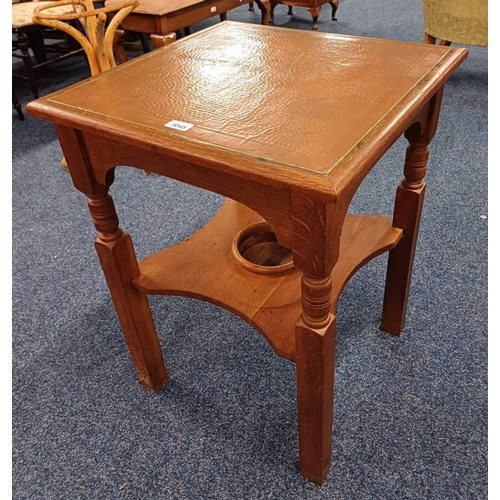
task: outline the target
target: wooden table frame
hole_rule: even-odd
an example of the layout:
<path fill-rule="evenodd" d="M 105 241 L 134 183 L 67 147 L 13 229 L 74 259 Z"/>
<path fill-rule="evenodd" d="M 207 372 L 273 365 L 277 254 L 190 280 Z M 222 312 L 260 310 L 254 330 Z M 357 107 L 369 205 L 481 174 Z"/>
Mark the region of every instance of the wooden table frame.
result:
<path fill-rule="evenodd" d="M 467 49 L 375 40 L 228 22 L 222 23 L 123 65 L 97 77 L 28 104 L 29 113 L 54 122 L 74 186 L 87 196 L 89 209 L 98 234 L 95 244 L 141 385 L 157 392 L 168 378 L 147 295 L 174 294 L 210 301 L 239 315 L 264 335 L 278 355 L 295 362 L 297 379 L 300 474 L 321 485 L 331 465 L 332 420 L 336 323 L 335 308 L 342 289 L 354 272 L 376 255 L 389 251 L 381 329 L 398 336 L 403 328 L 425 186 L 424 180 L 430 143 L 436 131 L 444 83 L 466 57 Z M 129 107 L 137 102 L 128 92 L 147 93 L 161 87 L 165 101 L 156 99 L 153 108 L 163 121 L 177 103 L 164 88 L 171 70 L 175 76 L 176 58 L 194 54 L 190 73 L 184 72 L 187 87 L 201 93 L 202 81 L 196 86 L 197 63 L 204 74 L 212 74 L 205 60 L 232 41 L 247 48 L 249 54 L 243 60 L 239 50 L 228 50 L 262 79 L 268 74 L 275 92 L 281 91 L 280 102 L 294 107 L 289 95 L 301 96 L 303 74 L 295 73 L 296 84 L 289 81 L 301 60 L 308 69 L 308 62 L 287 51 L 299 46 L 314 61 L 310 51 L 334 50 L 350 59 L 360 44 L 384 65 L 392 53 L 401 70 L 390 83 L 402 88 L 403 80 L 410 82 L 407 90 L 396 91 L 362 136 L 329 169 L 295 168 L 291 162 L 297 155 L 297 143 L 291 151 L 268 149 L 259 142 L 240 142 L 230 135 L 206 135 L 206 130 L 171 131 L 139 102 L 132 113 L 122 109 L 116 93 L 123 93 Z M 212 221 L 185 242 L 137 261 L 131 238 L 121 227 L 109 190 L 117 165 L 126 165 L 159 174 L 220 194 L 228 198 Z M 402 133 L 408 141 L 403 180 L 397 188 L 393 218 L 347 214 L 348 206 L 365 176 Z M 235 239 L 241 230 L 266 220 L 282 246 L 293 252 L 293 269 L 281 272 L 259 273 L 240 265 L 233 252 Z M 284 69 L 287 87 L 276 91 L 274 64 L 277 48 L 290 57 Z M 356 103 L 367 121 L 370 109 L 357 103 L 364 96 L 356 92 L 346 104 L 346 120 L 352 120 Z M 234 81 L 251 96 L 260 90 L 236 72 Z M 126 84 L 149 69 L 154 69 L 140 87 Z M 382 89 L 379 100 L 365 98 L 376 108 L 387 97 Z M 401 54 L 402 50 L 415 57 L 412 65 Z M 367 78 L 375 68 L 369 60 Z M 215 86 L 207 85 L 207 100 Z M 329 71 L 333 79 L 342 69 Z M 353 82 L 350 69 L 344 78 Z M 350 130 L 346 125 L 342 132 L 347 137 Z"/>

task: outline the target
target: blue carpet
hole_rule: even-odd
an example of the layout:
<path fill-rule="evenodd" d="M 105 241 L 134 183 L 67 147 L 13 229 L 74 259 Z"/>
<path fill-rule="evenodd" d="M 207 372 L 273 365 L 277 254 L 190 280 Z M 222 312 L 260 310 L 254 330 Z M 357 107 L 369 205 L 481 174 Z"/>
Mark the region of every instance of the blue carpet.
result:
<path fill-rule="evenodd" d="M 156 394 L 151 394 L 138 383 L 94 248 L 95 233 L 83 195 L 73 188 L 69 175 L 60 165 L 62 155 L 52 124 L 27 116 L 23 122 L 12 112 L 12 498 L 18 500 L 206 499 L 479 500 L 487 499 L 487 270 L 488 224 L 487 207 L 488 50 L 471 46 L 469 56 L 446 85 L 438 131 L 432 145 L 425 201 L 405 330 L 399 339 L 379 331 L 386 257 L 380 256 L 358 272 L 346 287 L 338 305 L 332 468 L 321 488 L 299 476 L 294 364 L 277 357 L 262 337 L 248 324 L 226 311 L 206 303 L 179 297 L 152 297 L 150 303 L 171 380 Z M 220 206 L 221 197 L 171 180 L 120 167 L 112 190 L 122 226 L 132 235 L 139 258 L 182 240 L 204 225 Z M 328 4 L 319 17 L 319 31 L 415 41 L 422 41 L 423 22 L 419 0 L 391 0 L 384 2 L 341 0 L 336 22 L 331 22 Z M 401 176 L 405 145 L 400 139 L 367 178 L 352 203 L 352 211 L 391 214 L 394 190 Z M 48 76 L 39 79 L 41 95 L 90 76 L 83 58 L 53 65 Z M 285 6 L 275 7 L 275 26 L 310 30 L 311 18 L 306 9 L 296 8 L 290 17 Z M 260 13 L 243 6 L 228 13 L 230 20 L 259 23 Z M 25 82 L 13 81 L 23 106 L 32 98 Z M 194 31 L 215 23 L 216 18 L 192 27 Z"/>

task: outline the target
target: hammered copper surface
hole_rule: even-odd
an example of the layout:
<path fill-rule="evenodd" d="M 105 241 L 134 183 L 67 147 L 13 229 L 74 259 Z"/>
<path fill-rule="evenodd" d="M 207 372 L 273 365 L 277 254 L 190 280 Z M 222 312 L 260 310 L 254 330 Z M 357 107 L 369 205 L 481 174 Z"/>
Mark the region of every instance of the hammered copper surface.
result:
<path fill-rule="evenodd" d="M 385 115 L 433 69 L 450 49 L 411 43 L 296 31 L 227 23 L 226 29 L 205 32 L 203 37 L 193 37 L 137 59 L 97 79 L 59 94 L 51 100 L 78 108 L 84 106 L 85 112 L 93 112 L 158 130 L 165 134 L 175 134 L 318 172 L 327 172 L 374 127 L 383 120 Z M 164 127 L 171 119 L 194 125 L 188 130 L 181 132 Z"/>

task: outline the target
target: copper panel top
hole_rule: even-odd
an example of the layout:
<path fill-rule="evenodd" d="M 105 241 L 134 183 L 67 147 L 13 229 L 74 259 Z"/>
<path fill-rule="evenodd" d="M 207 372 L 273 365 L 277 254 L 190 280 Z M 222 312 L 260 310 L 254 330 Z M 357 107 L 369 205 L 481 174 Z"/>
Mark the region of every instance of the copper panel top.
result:
<path fill-rule="evenodd" d="M 466 56 L 466 50 L 415 43 L 319 33 L 231 22 L 224 22 L 171 45 L 144 55 L 101 75 L 72 86 L 40 100 L 44 111 L 31 107 L 30 112 L 56 122 L 63 112 L 66 123 L 78 128 L 79 116 L 94 120 L 94 127 L 111 122 L 127 136 L 127 129 L 143 129 L 145 136 L 167 143 L 172 139 L 177 144 L 181 141 L 184 152 L 189 156 L 190 144 L 202 145 L 208 154 L 216 148 L 251 159 L 263 159 L 270 164 L 317 177 L 332 176 L 336 168 L 352 151 L 368 147 L 404 119 L 404 114 L 412 104 L 427 101 Z"/>

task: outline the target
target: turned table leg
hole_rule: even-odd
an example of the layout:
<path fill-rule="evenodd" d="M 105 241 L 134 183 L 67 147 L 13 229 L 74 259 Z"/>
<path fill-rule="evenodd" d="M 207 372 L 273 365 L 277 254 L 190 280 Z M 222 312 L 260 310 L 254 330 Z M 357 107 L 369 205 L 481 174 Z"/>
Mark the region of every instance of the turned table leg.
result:
<path fill-rule="evenodd" d="M 119 227 L 119 223 L 112 198 L 108 193 L 89 196 L 88 203 L 95 227 L 100 232 L 95 245 L 116 309 L 128 347 L 132 358 L 141 384 L 146 388 L 152 391 L 157 391 L 167 379 L 167 373 L 165 368 L 162 354 L 146 294 L 138 291 L 131 286 L 131 280 L 139 274 L 139 268 L 130 236 Z"/>
<path fill-rule="evenodd" d="M 294 228 L 293 253 L 295 266 L 302 271 L 301 293 L 302 315 L 296 326 L 295 337 L 299 441 L 300 471 L 303 476 L 318 484 L 323 482 L 331 464 L 331 454 L 335 344 L 335 318 L 332 312 L 333 307 L 332 294 L 332 270 L 339 257 L 340 238 L 348 203 L 340 200 L 335 204 L 314 200 L 307 196 L 294 193 L 292 197 Z"/>
<path fill-rule="evenodd" d="M 404 325 L 414 257 L 425 190 L 425 183 L 422 181 L 427 163 L 428 151 L 427 144 L 413 143 L 408 146 L 405 167 L 405 177 L 397 189 L 393 221 L 393 225 L 404 230 L 404 236 L 396 248 L 389 252 L 389 256 L 381 326 L 381 330 L 396 335 L 400 335 Z"/>
<path fill-rule="evenodd" d="M 331 466 L 331 453 L 335 344 L 335 317 L 330 313 L 332 284 L 331 278 L 317 279 L 304 275 L 302 282 L 302 297 L 303 315 L 296 328 L 296 364 L 299 438 L 300 474 L 318 484 L 322 484 Z"/>
<path fill-rule="evenodd" d="M 407 148 L 404 169 L 404 178 L 397 189 L 393 219 L 393 226 L 403 229 L 403 237 L 397 246 L 389 252 L 382 318 L 380 329 L 394 335 L 400 335 L 404 326 L 413 265 L 425 190 L 425 184 L 423 180 L 427 168 L 429 153 L 428 147 L 436 130 L 442 93 L 442 89 L 433 99 L 424 113 L 422 121 L 414 124 L 406 131 L 405 136 L 409 143 Z"/>

